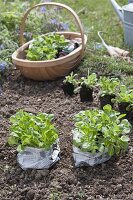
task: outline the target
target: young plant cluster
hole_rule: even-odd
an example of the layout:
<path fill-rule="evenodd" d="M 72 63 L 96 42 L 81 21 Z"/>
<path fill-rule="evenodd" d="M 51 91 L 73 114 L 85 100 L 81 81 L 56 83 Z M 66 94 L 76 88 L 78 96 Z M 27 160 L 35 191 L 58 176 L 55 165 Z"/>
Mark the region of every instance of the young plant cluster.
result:
<path fill-rule="evenodd" d="M 120 120 L 123 118 L 124 114 L 120 115 L 120 113 L 112 109 L 111 105 L 107 105 L 103 107 L 103 110 L 99 110 L 97 109 L 82 111 L 75 115 L 75 127 L 73 131 L 73 140 L 74 146 L 78 147 L 81 151 L 85 152 L 89 152 L 94 154 L 98 152 L 106 152 L 111 156 L 115 154 L 120 154 L 120 152 L 125 151 L 127 150 L 128 144 L 129 139 L 128 134 L 130 131 L 131 126 L 127 119 Z"/>
<path fill-rule="evenodd" d="M 65 77 L 65 80 L 62 82 L 64 83 L 62 87 L 65 94 L 67 94 L 71 96 L 74 94 L 74 88 L 77 87 L 78 83 L 76 79 L 77 78 L 77 74 L 74 74 L 72 71 L 71 74 Z"/>
<path fill-rule="evenodd" d="M 106 97 L 106 98 L 109 97 L 109 101 L 105 105 L 109 103 L 109 104 L 111 103 L 111 99 L 115 97 L 115 94 L 120 83 L 119 79 L 115 78 L 100 77 L 99 81 L 95 73 L 89 74 L 89 70 L 88 73 L 87 77 L 81 77 L 81 78 L 79 81 L 77 78 L 77 74 L 75 75 L 74 76 L 73 71 L 70 75 L 66 76 L 64 81 L 62 82 L 65 83 L 70 83 L 70 80 L 72 85 L 73 83 L 73 93 L 74 95 L 74 91 L 78 91 L 76 90 L 80 89 L 80 95 L 81 101 L 93 101 L 93 90 L 95 86 L 100 86 L 100 90 L 99 94 L 101 98 Z M 76 80 L 75 78 L 76 76 Z M 74 89 L 75 87 L 75 90 Z"/>
<path fill-rule="evenodd" d="M 100 77 L 98 84 L 100 88 L 99 96 L 101 108 L 105 107 L 104 106 L 104 105 L 109 104 L 112 106 L 113 106 L 113 104 L 112 99 L 115 98 L 117 92 L 118 92 L 120 84 L 120 80 L 117 78 L 116 78 Z"/>
<path fill-rule="evenodd" d="M 113 78 L 101 77 L 99 81 L 100 91 L 100 104 L 102 109 L 104 105 L 109 104 L 112 106 L 114 106 L 114 103 L 117 103 L 117 105 L 121 114 L 124 113 L 126 114 L 126 118 L 132 122 L 133 120 L 133 89 L 128 88 L 127 86 L 122 84 L 119 79 Z"/>
<path fill-rule="evenodd" d="M 29 49 L 27 51 L 26 59 L 35 61 L 46 60 L 52 60 L 58 58 L 60 52 L 68 46 L 69 42 L 65 38 L 63 35 L 55 34 L 48 34 L 50 35 L 46 35 L 35 37 L 37 38 L 33 39 L 33 42 L 29 45 Z"/>
<path fill-rule="evenodd" d="M 120 105 L 122 103 L 126 103 L 127 105 L 126 110 L 128 111 L 132 109 L 133 109 L 133 89 L 128 89 L 125 85 L 121 85 L 120 88 L 119 92 L 114 100 L 116 102 Z"/>
<path fill-rule="evenodd" d="M 124 113 L 127 114 L 127 118 L 132 120 L 133 118 L 133 89 L 128 88 L 127 86 L 123 85 L 122 84 L 118 78 L 110 78 L 102 76 L 98 79 L 97 78 L 95 73 L 89 74 L 89 71 L 87 77 L 82 77 L 79 81 L 77 78 L 77 74 L 75 75 L 74 76 L 73 71 L 70 75 L 65 77 L 64 83 L 65 85 L 71 82 L 71 87 L 72 87 L 71 91 L 71 95 L 73 95 L 76 90 L 80 88 L 80 97 L 81 101 L 93 101 L 93 88 L 96 86 L 100 89 L 99 94 L 100 106 L 102 109 L 105 105 L 110 104 L 113 108 L 115 102 L 116 104 L 117 102 L 120 113 Z M 68 90 L 64 90 L 65 95 L 66 93 L 69 94 L 69 88 L 66 89 Z M 75 90 L 73 89 L 76 88 Z M 76 76 L 76 80 L 75 78 Z"/>
<path fill-rule="evenodd" d="M 118 104 L 118 106 L 120 113 L 124 113 L 126 114 L 126 118 L 132 122 L 133 122 L 133 89 L 130 89 L 125 86 L 126 85 L 121 85 L 119 91 L 120 92 L 116 95 L 115 99 L 112 100 L 113 102 Z"/>
<path fill-rule="evenodd" d="M 80 85 L 80 87 L 85 86 L 87 88 L 92 89 L 96 86 L 100 86 L 100 92 L 99 92 L 101 97 L 108 95 L 110 95 L 114 96 L 115 92 L 116 94 L 117 88 L 120 84 L 120 80 L 117 78 L 100 77 L 98 81 L 96 74 L 95 73 L 89 74 L 89 70 L 88 73 L 87 77 L 81 77 L 81 79 L 79 80 L 77 80 L 77 74 L 74 75 L 73 72 L 69 75 L 65 77 L 64 83 L 72 81 L 70 82 L 76 87 Z"/>
<path fill-rule="evenodd" d="M 87 77 L 82 77 L 79 81 L 77 78 L 77 74 L 73 74 L 73 72 L 71 72 L 71 74 L 65 77 L 65 80 L 63 82 L 63 89 L 65 94 L 68 94 L 71 96 L 79 90 L 80 90 L 80 97 L 81 101 L 93 101 L 93 95 L 92 97 L 93 91 L 93 89 L 96 83 L 97 79 L 96 75 L 95 73 L 89 74 L 89 70 L 88 73 Z M 68 84 L 69 86 L 71 83 L 71 87 L 70 89 L 70 85 L 68 88 Z M 71 90 L 71 94 L 70 95 L 70 90 Z"/>
<path fill-rule="evenodd" d="M 56 141 L 58 137 L 58 133 L 53 124 L 52 123 L 53 115 L 51 114 L 41 113 L 37 113 L 39 114 L 35 115 L 31 113 L 24 112 L 23 110 L 19 110 L 15 115 L 11 116 L 10 120 L 11 124 L 10 129 L 10 136 L 8 139 L 9 146 L 10 145 L 17 145 L 17 151 L 22 151 L 26 148 L 24 147 L 31 147 L 42 148 L 46 150 L 49 150 Z"/>
<path fill-rule="evenodd" d="M 100 91 L 100 96 L 110 95 L 114 95 L 116 92 L 117 85 L 118 87 L 120 84 L 120 80 L 118 78 L 114 78 L 100 77 L 99 81 Z"/>
<path fill-rule="evenodd" d="M 93 90 L 96 84 L 97 80 L 96 74 L 95 73 L 89 74 L 89 70 L 88 69 L 88 73 L 87 77 L 83 77 L 79 80 L 80 86 L 80 98 L 82 102 L 87 101 L 93 101 Z"/>
<path fill-rule="evenodd" d="M 101 110 L 97 109 L 82 111 L 75 115 L 75 127 L 72 131 L 73 135 L 73 142 L 74 146 L 78 147 L 82 152 L 88 152 L 94 154 L 101 152 L 102 153 L 106 153 L 111 156 L 115 154 L 119 154 L 124 151 L 126 151 L 128 147 L 128 143 L 129 139 L 128 134 L 130 131 L 131 126 L 127 119 L 122 119 L 125 114 L 120 115 L 120 113 L 112 109 L 111 105 L 107 105 Z M 8 139 L 8 145 L 17 145 L 17 151 L 20 152 L 24 151 L 26 147 L 30 147 L 42 149 L 45 151 L 50 150 L 58 138 L 58 132 L 52 123 L 53 115 L 44 113 L 39 113 L 35 115 L 31 113 L 23 112 L 25 111 L 21 110 L 14 115 L 10 117 L 11 126 L 10 127 L 10 135 Z"/>

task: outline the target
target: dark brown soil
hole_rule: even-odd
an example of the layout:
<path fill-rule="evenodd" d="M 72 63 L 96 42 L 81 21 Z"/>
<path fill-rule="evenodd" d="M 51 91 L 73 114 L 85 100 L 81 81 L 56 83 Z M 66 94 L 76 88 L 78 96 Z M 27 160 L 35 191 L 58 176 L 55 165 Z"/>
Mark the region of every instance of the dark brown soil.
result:
<path fill-rule="evenodd" d="M 65 96 L 61 88 L 62 80 L 50 82 L 35 82 L 22 78 L 16 70 L 8 76 L 8 80 L 3 85 L 3 92 L 0 97 L 0 199 L 3 200 L 75 200 L 91 200 L 98 199 L 129 200 L 133 199 L 132 177 L 133 167 L 132 165 L 133 161 L 133 138 L 131 134 L 131 140 L 128 152 L 118 158 L 114 157 L 104 164 L 93 167 L 75 168 L 72 156 L 72 139 L 71 130 L 73 127 L 73 121 L 72 121 L 74 114 L 81 110 L 99 106 L 98 98 L 94 95 L 94 103 L 81 103 L 79 95 L 73 96 L 74 97 Z M 24 171 L 21 169 L 16 161 L 16 152 L 15 148 L 9 147 L 6 143 L 9 132 L 9 117 L 17 111 L 15 110 L 22 108 L 28 111 L 35 112 L 41 111 L 42 112 L 53 113 L 55 116 L 55 122 L 56 126 L 60 131 L 61 160 L 50 170 L 30 170 Z"/>

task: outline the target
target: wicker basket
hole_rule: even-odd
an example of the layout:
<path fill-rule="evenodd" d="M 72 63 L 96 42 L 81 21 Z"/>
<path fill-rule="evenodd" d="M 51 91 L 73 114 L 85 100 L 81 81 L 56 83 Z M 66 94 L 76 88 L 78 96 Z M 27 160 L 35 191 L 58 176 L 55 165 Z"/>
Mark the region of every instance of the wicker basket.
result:
<path fill-rule="evenodd" d="M 20 42 L 22 46 L 15 51 L 12 56 L 12 60 L 14 64 L 20 71 L 25 77 L 35 80 L 53 80 L 59 77 L 67 75 L 72 69 L 78 65 L 82 58 L 84 53 L 85 48 L 87 41 L 87 36 L 83 34 L 83 29 L 79 18 L 75 12 L 69 7 L 63 4 L 50 2 L 48 2 L 44 3 L 38 4 L 28 10 L 25 14 L 22 20 L 20 28 Z M 56 6 L 64 8 L 70 12 L 73 16 L 80 30 L 80 33 L 72 32 L 56 32 L 65 36 L 65 38 L 69 39 L 80 38 L 82 42 L 80 46 L 76 49 L 67 55 L 60 58 L 54 60 L 40 61 L 30 61 L 25 59 L 26 55 L 25 51 L 28 47 L 32 40 L 24 44 L 24 37 L 23 35 L 25 27 L 25 22 L 30 11 L 35 8 L 43 6 L 46 5 Z"/>

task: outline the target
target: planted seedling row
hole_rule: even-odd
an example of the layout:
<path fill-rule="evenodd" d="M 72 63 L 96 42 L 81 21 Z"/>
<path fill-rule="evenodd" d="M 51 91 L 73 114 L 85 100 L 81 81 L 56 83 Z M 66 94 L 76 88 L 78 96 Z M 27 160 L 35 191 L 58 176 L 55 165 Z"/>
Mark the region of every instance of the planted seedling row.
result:
<path fill-rule="evenodd" d="M 133 119 L 133 89 L 130 89 L 124 85 L 122 85 L 119 79 L 115 78 L 101 77 L 98 80 L 95 73 L 89 74 L 89 70 L 88 73 L 87 77 L 83 77 L 79 80 L 78 81 L 77 74 L 73 74 L 73 72 L 68 76 L 66 76 L 64 81 L 63 82 L 63 87 L 64 93 L 69 95 L 71 96 L 79 91 L 80 97 L 81 102 L 85 102 L 90 101 L 88 102 L 93 102 L 93 97 L 94 87 L 98 87 L 99 89 L 99 94 L 98 92 L 100 103 L 100 108 L 102 108 L 102 110 L 105 105 L 109 104 L 113 107 L 115 102 L 116 103 L 117 103 L 119 110 L 121 114 L 123 113 L 127 114 L 127 118 L 132 121 Z"/>
<path fill-rule="evenodd" d="M 95 85 L 97 80 L 96 75 L 95 73 L 94 73 L 90 75 L 88 70 L 88 76 L 86 77 L 87 78 L 83 77 L 79 80 L 77 80 L 77 74 L 73 74 L 73 72 L 69 75 L 65 77 L 65 80 L 63 81 L 63 85 L 62 87 L 65 95 L 66 94 L 67 94 L 71 96 L 75 93 L 77 93 L 79 90 L 80 96 L 80 98 L 82 102 L 89 101 L 93 101 L 93 89 Z M 71 90 L 70 87 L 67 85 L 71 84 Z"/>

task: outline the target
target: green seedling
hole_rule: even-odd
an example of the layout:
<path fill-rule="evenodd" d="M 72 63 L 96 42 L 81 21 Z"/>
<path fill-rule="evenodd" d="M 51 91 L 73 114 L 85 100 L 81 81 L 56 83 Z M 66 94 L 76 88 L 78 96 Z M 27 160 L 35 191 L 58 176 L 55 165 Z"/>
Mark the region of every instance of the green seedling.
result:
<path fill-rule="evenodd" d="M 24 147 L 31 147 L 42 148 L 46 150 L 49 150 L 52 146 L 52 144 L 56 141 L 58 137 L 58 133 L 54 126 L 51 122 L 52 122 L 53 116 L 52 114 L 40 113 L 39 113 L 36 115 L 35 115 L 31 113 L 23 112 L 25 111 L 21 110 L 14 115 L 10 117 L 11 126 L 10 127 L 10 135 L 8 139 L 9 146 L 10 145 L 17 145 L 17 151 L 22 151 L 26 148 Z"/>
<path fill-rule="evenodd" d="M 122 121 L 122 118 L 126 115 L 124 114 L 120 115 L 120 113 L 112 109 L 111 105 L 107 105 L 103 107 L 103 110 L 99 110 L 97 109 L 82 111 L 75 115 L 75 127 L 73 131 L 73 144 L 77 147 L 81 149 L 81 151 L 89 152 L 94 154 L 98 152 L 107 152 L 111 156 L 115 154 L 119 155 L 118 154 L 123 151 L 126 151 L 128 147 L 128 143 L 129 139 L 128 134 L 130 131 L 131 126 L 127 119 L 123 119 Z"/>

